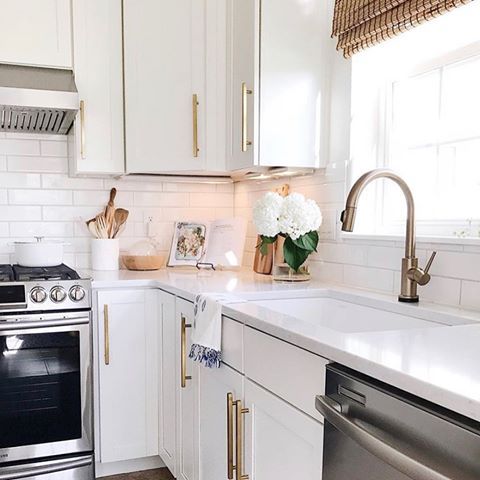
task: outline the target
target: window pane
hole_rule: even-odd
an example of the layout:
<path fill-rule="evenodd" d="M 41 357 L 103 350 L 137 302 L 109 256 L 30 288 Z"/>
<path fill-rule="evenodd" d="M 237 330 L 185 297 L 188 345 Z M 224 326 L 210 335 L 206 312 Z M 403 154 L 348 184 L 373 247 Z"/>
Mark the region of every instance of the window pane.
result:
<path fill-rule="evenodd" d="M 393 119 L 392 140 L 393 144 L 403 144 L 411 146 L 430 144 L 436 141 L 438 132 L 440 92 L 440 71 L 436 70 L 431 72 L 394 83 L 392 109 Z"/>
<path fill-rule="evenodd" d="M 442 140 L 454 140 L 476 136 L 480 136 L 480 96 L 479 92 L 480 78 L 480 56 L 470 60 L 458 63 L 445 67 L 443 75 L 442 96 Z"/>

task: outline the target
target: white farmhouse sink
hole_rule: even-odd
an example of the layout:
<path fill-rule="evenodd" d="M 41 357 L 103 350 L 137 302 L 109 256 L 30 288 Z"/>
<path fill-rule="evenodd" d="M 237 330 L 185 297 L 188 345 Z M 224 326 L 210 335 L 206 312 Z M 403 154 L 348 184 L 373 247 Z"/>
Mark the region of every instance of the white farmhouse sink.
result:
<path fill-rule="evenodd" d="M 366 332 L 396 330 L 423 328 L 439 327 L 443 324 L 411 316 L 340 300 L 324 296 L 312 298 L 291 298 L 260 300 L 254 300 L 249 302 L 265 309 L 302 320 L 315 325 L 346 333 Z"/>

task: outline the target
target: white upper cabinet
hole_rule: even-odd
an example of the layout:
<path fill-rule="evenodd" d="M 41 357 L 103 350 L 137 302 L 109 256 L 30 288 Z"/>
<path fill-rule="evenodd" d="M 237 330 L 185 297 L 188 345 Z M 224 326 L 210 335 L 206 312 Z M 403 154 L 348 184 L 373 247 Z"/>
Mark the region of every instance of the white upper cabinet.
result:
<path fill-rule="evenodd" d="M 306 2 L 295 0 L 229 0 L 229 40 L 231 44 L 228 75 L 229 130 L 228 134 L 229 170 L 245 169 L 254 166 L 276 166 L 317 168 L 325 165 L 328 152 L 331 60 L 335 47 L 330 37 L 329 2 L 325 0 L 313 0 Z"/>
<path fill-rule="evenodd" d="M 126 164 L 128 173 L 201 172 L 207 169 L 206 152 L 206 40 L 205 36 L 206 0 L 179 0 L 161 3 L 157 0 L 125 0 L 124 4 L 126 143 Z"/>
<path fill-rule="evenodd" d="M 0 63 L 18 64 L 47 67 L 72 68 L 71 12 L 71 0 L 4 0 L 1 2 L 0 29 L 3 38 L 0 44 Z"/>
<path fill-rule="evenodd" d="M 79 92 L 81 107 L 69 137 L 70 174 L 122 174 L 125 170 L 122 61 L 122 0 L 74 0 L 73 5 L 74 69 L 76 84 Z"/>

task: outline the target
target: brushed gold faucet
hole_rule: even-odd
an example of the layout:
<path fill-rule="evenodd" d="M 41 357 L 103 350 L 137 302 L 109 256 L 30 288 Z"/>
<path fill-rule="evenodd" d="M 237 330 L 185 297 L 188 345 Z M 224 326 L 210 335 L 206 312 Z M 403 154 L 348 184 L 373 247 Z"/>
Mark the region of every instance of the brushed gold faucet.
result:
<path fill-rule="evenodd" d="M 405 256 L 402 260 L 401 277 L 401 290 L 398 301 L 405 302 L 415 303 L 419 301 L 419 297 L 417 293 L 417 285 L 427 285 L 431 279 L 429 271 L 437 252 L 433 252 L 424 270 L 418 267 L 418 259 L 415 255 L 416 246 L 415 225 L 415 206 L 413 196 L 410 189 L 407 184 L 402 178 L 392 171 L 387 169 L 376 169 L 366 173 L 359 178 L 352 187 L 348 195 L 345 210 L 341 213 L 342 230 L 348 232 L 352 232 L 354 226 L 358 200 L 365 187 L 371 182 L 380 178 L 386 178 L 395 182 L 401 189 L 406 199 L 407 205 Z"/>

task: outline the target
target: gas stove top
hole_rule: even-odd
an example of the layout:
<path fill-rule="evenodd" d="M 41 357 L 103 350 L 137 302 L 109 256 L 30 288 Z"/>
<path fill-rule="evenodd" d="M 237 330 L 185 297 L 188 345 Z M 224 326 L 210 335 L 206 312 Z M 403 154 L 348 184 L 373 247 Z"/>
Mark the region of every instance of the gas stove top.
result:
<path fill-rule="evenodd" d="M 17 265 L 0 265 L 0 314 L 30 312 L 51 312 L 81 310 L 89 310 L 91 306 L 91 283 L 89 279 L 81 279 L 78 272 L 63 264 L 55 267 L 24 267 Z"/>
<path fill-rule="evenodd" d="M 64 264 L 52 267 L 25 267 L 18 265 L 0 265 L 0 282 L 27 281 L 52 280 L 74 280 L 81 279 L 77 272 Z"/>

